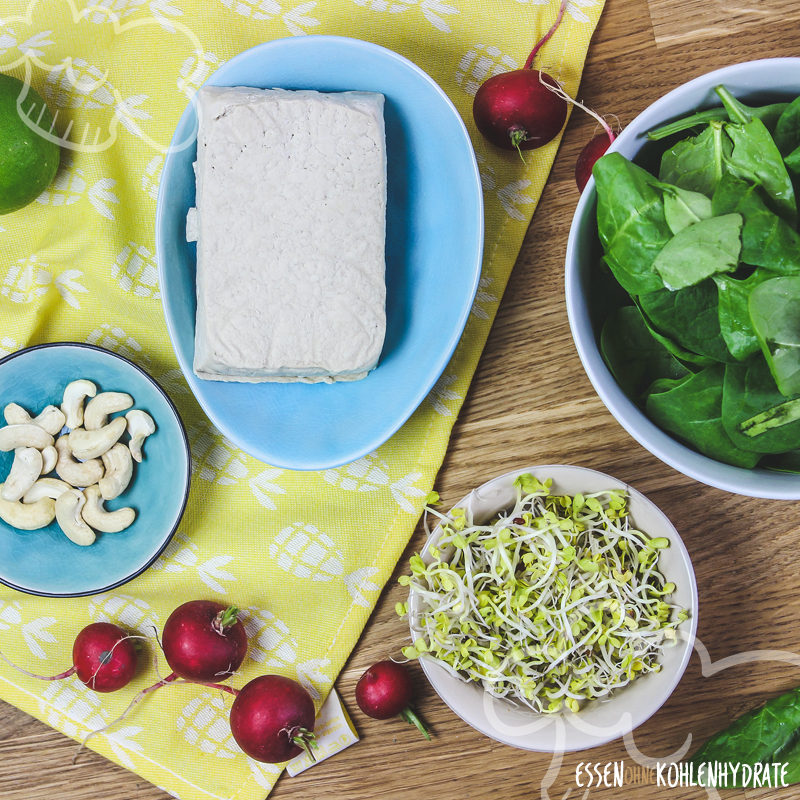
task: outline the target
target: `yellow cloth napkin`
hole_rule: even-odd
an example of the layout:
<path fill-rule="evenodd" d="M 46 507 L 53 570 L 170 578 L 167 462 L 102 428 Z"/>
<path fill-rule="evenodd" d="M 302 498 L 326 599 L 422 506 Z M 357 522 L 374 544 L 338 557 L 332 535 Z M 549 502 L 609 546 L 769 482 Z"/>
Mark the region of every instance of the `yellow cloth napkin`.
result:
<path fill-rule="evenodd" d="M 236 685 L 267 671 L 299 678 L 320 705 L 354 645 L 419 516 L 438 469 L 505 286 L 558 147 L 558 140 L 526 157 L 492 148 L 473 129 L 471 96 L 487 75 L 521 66 L 533 44 L 555 20 L 559 0 L 104 0 L 94 8 L 84 0 L 34 0 L 29 4 L 5 2 L 0 27 L 0 69 L 25 77 L 24 53 L 32 57 L 32 84 L 58 115 L 58 128 L 89 129 L 89 140 L 115 135 L 113 146 L 96 153 L 65 151 L 56 181 L 29 207 L 0 219 L 0 355 L 41 341 L 86 341 L 130 357 L 154 376 L 176 402 L 189 434 L 193 459 L 192 493 L 178 533 L 163 557 L 141 577 L 106 595 L 68 600 L 45 599 L 0 589 L 0 650 L 31 671 L 52 675 L 68 667 L 74 635 L 90 621 L 111 620 L 150 637 L 177 605 L 189 599 L 211 598 L 245 608 L 251 648 Z M 360 37 L 400 52 L 429 73 L 450 96 L 470 129 L 480 165 L 486 206 L 486 249 L 480 288 L 465 333 L 452 360 L 425 403 L 388 443 L 353 464 L 319 473 L 294 473 L 259 463 L 225 440 L 198 408 L 180 372 L 166 332 L 154 258 L 154 214 L 163 153 L 179 117 L 198 84 L 229 58 L 268 39 L 309 34 L 333 34 Z M 194 686 L 174 686 L 149 695 L 124 722 L 91 742 L 99 752 L 183 800 L 263 798 L 282 770 L 248 760 L 231 739 L 226 707 L 231 698 Z M 76 740 L 115 717 L 138 690 L 157 680 L 151 660 L 157 649 L 151 637 L 135 683 L 114 695 L 96 695 L 75 679 L 43 684 L 0 664 L 0 696 Z M 562 26 L 544 48 L 539 61 L 575 96 L 589 42 L 604 0 L 571 0 Z M 193 35 L 204 47 L 202 63 L 194 55 Z M 107 12 L 114 12 L 122 26 L 116 31 Z"/>

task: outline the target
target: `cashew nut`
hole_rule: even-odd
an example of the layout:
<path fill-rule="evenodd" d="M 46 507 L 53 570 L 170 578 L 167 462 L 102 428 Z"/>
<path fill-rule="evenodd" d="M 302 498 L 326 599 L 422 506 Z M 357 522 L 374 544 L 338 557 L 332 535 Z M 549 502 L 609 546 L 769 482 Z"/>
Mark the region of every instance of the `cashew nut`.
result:
<path fill-rule="evenodd" d="M 0 493 L 0 497 L 4 500 L 11 502 L 20 500 L 23 496 L 33 485 L 40 476 L 42 467 L 42 454 L 34 448 L 18 448 L 15 452 L 15 457 L 11 469 Z"/>
<path fill-rule="evenodd" d="M 79 428 L 72 430 L 68 439 L 70 449 L 75 458 L 82 460 L 87 460 L 95 458 L 108 451 L 118 440 L 126 430 L 127 422 L 124 417 L 117 417 L 108 424 L 97 430 L 89 431 Z"/>
<path fill-rule="evenodd" d="M 16 403 L 10 403 L 4 410 L 4 416 L 8 425 L 21 424 L 33 424 L 42 428 L 48 433 L 52 435 L 59 433 L 64 426 L 65 422 L 65 416 L 56 406 L 48 405 L 37 417 L 32 418 L 27 411 Z"/>
<path fill-rule="evenodd" d="M 26 424 L 13 424 L 0 428 L 0 450 L 5 452 L 22 447 L 30 447 L 41 450 L 48 446 L 53 444 L 53 437 L 40 427 L 31 423 Z"/>
<path fill-rule="evenodd" d="M 66 419 L 64 414 L 60 409 L 53 405 L 48 405 L 37 417 L 32 420 L 32 423 L 41 427 L 48 433 L 54 436 L 60 432 L 64 426 Z"/>
<path fill-rule="evenodd" d="M 37 417 L 32 418 L 28 412 L 16 403 L 10 403 L 4 410 L 4 416 L 8 425 L 23 424 L 30 424 L 37 425 L 51 435 L 59 433 L 64 426 L 65 422 L 65 415 L 55 405 L 48 405 Z"/>
<path fill-rule="evenodd" d="M 82 425 L 84 416 L 83 403 L 85 397 L 94 397 L 97 392 L 96 386 L 91 381 L 85 380 L 79 380 L 69 383 L 65 389 L 61 409 L 66 417 L 66 426 L 71 429 L 77 428 Z"/>
<path fill-rule="evenodd" d="M 25 493 L 22 499 L 23 504 L 30 504 L 38 502 L 41 498 L 46 497 L 56 499 L 64 492 L 70 489 L 70 485 L 60 480 L 52 478 L 41 478 L 34 483 Z"/>
<path fill-rule="evenodd" d="M 102 454 L 102 460 L 105 467 L 105 475 L 99 482 L 99 488 L 103 498 L 107 500 L 114 499 L 126 490 L 132 475 L 132 458 L 129 448 L 125 445 L 117 443 L 106 453 Z"/>
<path fill-rule="evenodd" d="M 32 419 L 27 411 L 16 403 L 9 403 L 4 409 L 4 417 L 8 425 L 23 424 L 31 423 Z"/>
<path fill-rule="evenodd" d="M 33 504 L 26 505 L 22 503 L 5 501 L 0 497 L 0 518 L 13 527 L 23 530 L 35 530 L 45 527 L 51 523 L 56 516 L 55 507 L 55 502 L 52 498 L 46 497 Z M 0 495 L 4 486 L 0 483 Z"/>
<path fill-rule="evenodd" d="M 122 508 L 112 512 L 108 512 L 104 509 L 100 489 L 96 485 L 87 488 L 84 492 L 86 502 L 81 512 L 85 522 L 93 528 L 101 532 L 114 533 L 122 531 L 131 525 L 135 518 L 135 511 L 128 507 Z"/>
<path fill-rule="evenodd" d="M 132 456 L 137 462 L 141 463 L 143 457 L 141 449 L 144 439 L 155 432 L 156 428 L 153 419 L 146 412 L 139 410 L 134 410 L 125 415 L 128 422 L 128 429 L 131 439 L 129 446 Z"/>
<path fill-rule="evenodd" d="M 60 495 L 55 501 L 55 512 L 56 520 L 64 533 L 73 543 L 83 546 L 88 546 L 94 542 L 96 537 L 94 532 L 84 521 L 81 515 L 81 511 L 87 500 L 79 489 L 69 489 Z"/>
<path fill-rule="evenodd" d="M 46 475 L 52 472 L 55 468 L 58 458 L 57 452 L 54 446 L 51 445 L 44 448 L 41 452 L 43 460 L 42 470 L 41 474 Z"/>
<path fill-rule="evenodd" d="M 107 424 L 107 416 L 111 413 L 128 409 L 133 405 L 133 398 L 126 393 L 112 392 L 102 392 L 87 404 L 84 414 L 84 430 L 91 431 L 99 429 Z"/>
<path fill-rule="evenodd" d="M 57 440 L 55 446 L 58 453 L 58 459 L 55 469 L 59 477 L 73 487 L 85 487 L 98 482 L 104 476 L 104 468 L 102 462 L 97 459 L 87 460 L 82 463 L 75 460 L 72 456 L 68 442 L 68 435 L 64 435 Z"/>

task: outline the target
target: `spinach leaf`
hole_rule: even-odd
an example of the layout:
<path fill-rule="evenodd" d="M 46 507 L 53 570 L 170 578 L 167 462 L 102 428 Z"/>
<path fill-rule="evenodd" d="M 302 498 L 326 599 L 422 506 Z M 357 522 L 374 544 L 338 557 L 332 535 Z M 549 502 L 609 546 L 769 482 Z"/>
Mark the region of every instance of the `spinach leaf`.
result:
<path fill-rule="evenodd" d="M 675 185 L 681 188 L 702 193 L 711 198 L 725 170 L 726 158 L 732 154 L 733 145 L 723 129 L 723 122 L 714 121 L 699 135 L 681 141 L 665 152 L 662 158 L 659 176 L 660 181 Z"/>
<path fill-rule="evenodd" d="M 757 764 L 788 763 L 787 778 L 791 775 L 791 783 L 800 781 L 800 758 L 796 744 L 796 733 L 800 725 L 800 687 L 770 700 L 763 706 L 746 713 L 726 728 L 713 736 L 698 749 L 689 761 L 697 768 L 701 763 L 718 762 L 746 764 L 753 766 Z M 745 785 L 741 769 L 736 773 L 735 783 L 728 782 L 728 788 L 743 788 Z"/>
<path fill-rule="evenodd" d="M 796 176 L 800 176 L 800 147 L 785 157 L 784 162 L 787 168 Z"/>
<path fill-rule="evenodd" d="M 748 305 L 751 320 L 762 350 L 779 390 L 786 396 L 800 394 L 800 277 L 782 276 L 762 283 L 751 292 Z"/>
<path fill-rule="evenodd" d="M 729 351 L 735 358 L 742 360 L 760 351 L 760 345 L 750 319 L 748 304 L 750 294 L 755 287 L 774 277 L 775 273 L 759 267 L 747 278 L 742 280 L 723 274 L 712 276 L 718 288 L 718 311 L 721 333 Z"/>
<path fill-rule="evenodd" d="M 715 359 L 694 352 L 685 348 L 672 338 L 662 333 L 657 329 L 644 310 L 639 298 L 634 296 L 633 300 L 640 312 L 643 320 L 653 338 L 667 349 L 677 360 L 691 371 L 696 372 L 714 363 Z"/>
<path fill-rule="evenodd" d="M 737 212 L 743 215 L 741 260 L 748 264 L 765 267 L 781 274 L 800 274 L 800 235 L 781 218 L 768 209 L 761 196 L 761 189 L 756 185 L 742 180 L 729 173 L 722 178 L 714 194 L 712 208 L 715 215 Z"/>
<path fill-rule="evenodd" d="M 715 86 L 715 91 L 722 101 L 730 121 L 744 123 L 750 122 L 754 118 L 761 120 L 770 133 L 774 130 L 782 113 L 786 110 L 788 104 L 784 103 L 752 108 L 739 101 L 724 85 Z"/>
<path fill-rule="evenodd" d="M 649 140 L 654 141 L 660 140 L 677 133 L 717 120 L 723 121 L 730 118 L 727 111 L 724 107 L 716 107 L 696 113 L 660 127 L 647 134 Z M 751 116 L 762 120 L 769 131 L 775 130 L 780 117 L 790 104 L 784 103 L 772 104 L 760 107 L 749 107 L 739 103 Z"/>
<path fill-rule="evenodd" d="M 668 290 L 675 290 L 695 285 L 716 273 L 735 271 L 738 266 L 741 247 L 742 216 L 735 213 L 701 220 L 685 228 L 666 243 L 653 263 Z"/>
<path fill-rule="evenodd" d="M 795 450 L 784 454 L 767 456 L 762 459 L 758 466 L 771 470 L 791 474 L 800 474 L 800 450 Z M 797 766 L 793 771 L 798 776 L 795 780 L 800 781 L 800 755 L 799 753 L 796 762 Z"/>
<path fill-rule="evenodd" d="M 787 398 L 779 392 L 764 358 L 759 353 L 744 364 L 728 364 L 725 376 L 722 407 L 723 424 L 732 441 L 742 449 L 764 454 L 778 454 L 800 448 L 800 402 L 794 400 L 797 416 L 793 419 L 785 413 Z"/>
<path fill-rule="evenodd" d="M 676 291 L 662 290 L 638 297 L 638 301 L 645 317 L 655 331 L 670 338 L 686 351 L 720 362 L 733 361 L 721 333 L 718 308 L 718 291 L 714 281 L 708 280 L 697 285 Z M 684 354 L 674 353 L 679 358 L 685 358 Z"/>
<path fill-rule="evenodd" d="M 699 221 L 707 219 L 713 216 L 711 200 L 703 194 L 667 184 L 661 184 L 664 195 L 665 218 L 672 233 L 676 235 L 689 226 Z"/>
<path fill-rule="evenodd" d="M 757 118 L 744 125 L 727 124 L 725 131 L 733 144 L 733 150 L 726 160 L 727 166 L 736 176 L 762 185 L 772 202 L 777 213 L 793 227 L 797 225 L 797 211 L 793 185 L 777 146 L 762 122 Z"/>
<path fill-rule="evenodd" d="M 652 383 L 660 378 L 679 378 L 689 374 L 687 369 L 675 359 L 667 349 L 650 334 L 638 307 L 626 306 L 616 310 L 607 320 L 601 332 L 600 347 L 603 357 L 617 382 L 628 397 L 636 402 Z"/>
<path fill-rule="evenodd" d="M 653 261 L 672 235 L 665 218 L 663 200 L 655 178 L 617 153 L 610 153 L 599 159 L 593 169 L 598 197 L 598 232 L 605 251 L 605 259 L 620 284 L 631 294 L 643 294 L 663 287 L 663 282 L 653 268 Z"/>
<path fill-rule="evenodd" d="M 788 105 L 779 118 L 775 127 L 774 134 L 774 140 L 782 156 L 786 157 L 800 146 L 800 96 Z"/>
<path fill-rule="evenodd" d="M 755 467 L 761 455 L 743 450 L 736 446 L 727 434 L 722 422 L 722 407 L 723 385 L 726 368 L 724 364 L 714 364 L 685 380 L 671 390 L 649 394 L 646 404 L 646 412 L 649 418 L 663 429 L 688 442 L 705 455 L 731 465 L 749 468 Z"/>

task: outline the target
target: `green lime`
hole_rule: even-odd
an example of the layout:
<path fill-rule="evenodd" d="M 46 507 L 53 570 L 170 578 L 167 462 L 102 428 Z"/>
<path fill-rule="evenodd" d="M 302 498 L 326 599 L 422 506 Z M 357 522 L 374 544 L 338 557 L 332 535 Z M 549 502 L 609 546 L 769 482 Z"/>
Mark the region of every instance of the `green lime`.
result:
<path fill-rule="evenodd" d="M 0 73 L 0 214 L 6 214 L 22 208 L 37 198 L 53 179 L 58 168 L 60 157 L 60 146 L 42 134 L 50 132 L 53 125 L 53 118 L 45 102 L 32 88 L 16 78 Z M 17 106 L 18 100 L 27 87 L 27 94 L 20 106 L 28 121 L 23 119 Z"/>

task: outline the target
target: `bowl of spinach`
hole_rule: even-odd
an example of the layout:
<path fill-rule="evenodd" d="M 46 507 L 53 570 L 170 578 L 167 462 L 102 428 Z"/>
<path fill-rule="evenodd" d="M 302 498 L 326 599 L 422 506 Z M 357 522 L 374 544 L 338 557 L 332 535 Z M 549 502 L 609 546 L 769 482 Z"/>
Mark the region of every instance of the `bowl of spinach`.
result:
<path fill-rule="evenodd" d="M 597 393 L 621 425 L 645 448 L 675 469 L 706 484 L 743 495 L 780 499 L 800 499 L 800 235 L 797 228 L 800 199 L 800 58 L 780 58 L 738 64 L 701 76 L 664 96 L 635 118 L 598 163 L 577 207 L 568 242 L 566 262 L 566 296 L 570 326 L 582 363 Z"/>

